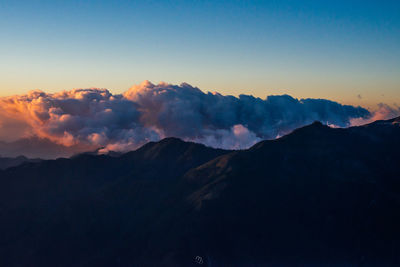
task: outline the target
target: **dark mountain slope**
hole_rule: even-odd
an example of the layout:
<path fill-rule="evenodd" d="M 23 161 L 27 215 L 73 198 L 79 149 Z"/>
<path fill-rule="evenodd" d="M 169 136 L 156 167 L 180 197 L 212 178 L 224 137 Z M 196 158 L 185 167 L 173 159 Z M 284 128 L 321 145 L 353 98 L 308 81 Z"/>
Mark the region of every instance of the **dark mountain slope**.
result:
<path fill-rule="evenodd" d="M 400 161 L 400 128 L 397 120 L 375 122 L 366 126 L 344 129 L 332 129 L 318 123 L 296 130 L 291 134 L 277 140 L 260 142 L 248 150 L 228 153 L 172 138 L 155 143 L 149 143 L 138 150 L 118 157 L 81 155 L 69 160 L 63 159 L 25 165 L 0 172 L 0 265 L 81 266 L 100 266 L 191 265 L 196 256 L 202 256 L 205 265 L 264 265 L 325 264 L 378 265 L 399 264 L 400 238 L 400 191 L 398 169 Z"/>
<path fill-rule="evenodd" d="M 192 211 L 183 219 L 177 221 L 176 229 L 187 229 L 189 224 L 195 227 L 182 234 L 188 242 L 180 247 L 182 253 L 191 255 L 202 252 L 215 264 L 252 263 L 278 263 L 283 264 L 306 263 L 325 264 L 329 263 L 344 264 L 399 264 L 400 234 L 400 176 L 398 170 L 400 163 L 400 127 L 388 121 L 347 129 L 333 129 L 318 123 L 299 129 L 289 135 L 277 140 L 260 142 L 249 150 L 223 156 L 188 172 L 185 176 L 186 184 L 181 188 L 189 188 L 186 200 L 188 206 L 181 208 Z"/>
<path fill-rule="evenodd" d="M 0 265 L 5 266 L 36 263 L 33 265 L 56 265 L 61 262 L 72 265 L 105 255 L 113 260 L 112 253 L 107 251 L 124 243 L 120 240 L 124 238 L 122 228 L 138 230 L 146 226 L 148 217 L 154 214 L 157 207 L 176 180 L 189 169 L 230 151 L 212 149 L 199 144 L 184 142 L 175 138 L 168 138 L 156 143 L 152 142 L 135 151 L 116 157 L 82 154 L 69 159 L 59 159 L 27 164 L 0 172 L 0 253 Z"/>
<path fill-rule="evenodd" d="M 151 142 L 138 149 L 137 151 L 130 152 L 120 157 L 118 160 L 124 166 L 128 164 L 135 164 L 135 167 L 129 175 L 138 175 L 143 178 L 153 179 L 158 178 L 166 179 L 171 177 L 175 178 L 181 176 L 189 169 L 200 165 L 218 156 L 228 153 L 229 151 L 207 147 L 203 145 L 190 142 L 184 142 L 177 138 L 166 138 L 158 142 Z"/>

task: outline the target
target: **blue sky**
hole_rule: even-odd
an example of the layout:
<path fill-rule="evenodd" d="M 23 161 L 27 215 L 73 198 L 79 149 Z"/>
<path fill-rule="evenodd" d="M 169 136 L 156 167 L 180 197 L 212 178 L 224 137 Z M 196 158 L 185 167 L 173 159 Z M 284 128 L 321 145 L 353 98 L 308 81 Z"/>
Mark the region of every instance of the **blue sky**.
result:
<path fill-rule="evenodd" d="M 57 91 L 64 89 L 92 87 L 105 87 L 116 93 L 125 91 L 132 85 L 147 79 L 155 83 L 162 81 L 173 83 L 187 82 L 206 91 L 216 91 L 226 94 L 252 94 L 263 98 L 268 95 L 286 93 L 299 98 L 306 97 L 327 98 L 344 103 L 371 106 L 377 103 L 400 104 L 400 1 L 208 1 L 0 1 L 0 95 L 19 94 L 34 89 Z"/>

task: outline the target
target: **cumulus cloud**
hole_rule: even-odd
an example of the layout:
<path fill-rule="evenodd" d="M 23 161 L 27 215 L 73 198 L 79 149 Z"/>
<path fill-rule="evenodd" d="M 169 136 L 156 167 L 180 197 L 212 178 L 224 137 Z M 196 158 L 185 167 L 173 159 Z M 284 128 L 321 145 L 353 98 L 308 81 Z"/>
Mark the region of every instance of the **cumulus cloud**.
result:
<path fill-rule="evenodd" d="M 103 147 L 107 150 L 125 151 L 133 149 L 149 141 L 154 141 L 171 136 L 203 143 L 215 147 L 240 149 L 247 148 L 262 139 L 272 139 L 287 133 L 298 127 L 311 123 L 317 120 L 327 124 L 342 127 L 349 126 L 357 120 L 369 120 L 375 115 L 363 108 L 346 105 L 323 99 L 296 99 L 288 95 L 272 96 L 262 99 L 248 95 L 226 96 L 216 93 L 205 93 L 199 89 L 188 84 L 175 85 L 164 83 L 156 85 L 146 81 L 119 95 L 114 95 L 105 89 L 78 89 L 50 94 L 40 91 L 32 91 L 25 95 L 13 96 L 0 98 L 0 125 L 6 125 L 13 121 L 15 126 L 9 131 L 2 126 L 0 136 L 4 139 L 12 134 L 15 138 L 32 135 L 48 139 L 58 144 L 69 146 L 83 145 L 97 147 Z"/>
<path fill-rule="evenodd" d="M 49 139 L 55 142 L 66 146 L 70 146 L 78 144 L 91 144 L 95 146 L 104 146 L 111 143 L 123 141 L 127 143 L 142 143 L 151 140 L 155 140 L 160 137 L 149 128 L 144 126 L 139 122 L 140 114 L 135 103 L 126 99 L 120 95 L 113 95 L 108 91 L 104 89 L 78 89 L 70 91 L 65 91 L 60 93 L 50 94 L 39 91 L 33 91 L 25 95 L 19 96 L 6 97 L 1 99 L 1 118 L 14 118 L 25 123 L 27 129 L 23 135 L 33 134 L 43 138 Z"/>

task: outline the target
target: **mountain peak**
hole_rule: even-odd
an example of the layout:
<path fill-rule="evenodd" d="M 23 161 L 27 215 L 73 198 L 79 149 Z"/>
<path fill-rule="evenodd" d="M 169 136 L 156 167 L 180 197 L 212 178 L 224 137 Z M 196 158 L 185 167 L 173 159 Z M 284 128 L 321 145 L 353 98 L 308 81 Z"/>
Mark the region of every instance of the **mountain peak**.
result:
<path fill-rule="evenodd" d="M 330 130 L 331 128 L 328 126 L 324 124 L 319 121 L 314 121 L 313 123 L 297 129 L 295 130 L 291 133 L 286 136 L 300 135 L 307 134 L 307 135 L 312 134 L 316 134 L 321 132 L 322 131 Z"/>
<path fill-rule="evenodd" d="M 317 126 L 323 126 L 323 124 L 319 121 L 315 121 L 310 125 Z"/>
<path fill-rule="evenodd" d="M 167 137 L 163 139 L 156 143 L 165 144 L 172 144 L 185 143 L 182 139 L 175 137 Z"/>

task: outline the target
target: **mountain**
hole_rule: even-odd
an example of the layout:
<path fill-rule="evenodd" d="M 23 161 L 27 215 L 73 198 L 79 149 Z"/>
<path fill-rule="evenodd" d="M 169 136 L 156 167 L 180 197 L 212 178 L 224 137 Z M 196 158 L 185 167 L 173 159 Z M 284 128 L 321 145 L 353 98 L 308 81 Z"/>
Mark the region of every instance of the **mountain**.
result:
<path fill-rule="evenodd" d="M 400 161 L 400 117 L 392 120 L 375 122 L 364 126 L 341 129 L 330 128 L 318 122 L 299 129 L 277 140 L 263 141 L 246 150 L 238 151 L 219 150 L 171 138 L 149 143 L 137 150 L 118 156 L 107 155 L 81 154 L 71 158 L 30 163 L 0 171 L 0 266 L 34 265 L 39 266 L 196 266 L 200 261 L 204 266 L 315 265 L 363 265 L 376 266 L 400 264 L 400 179 L 398 168 Z"/>
<path fill-rule="evenodd" d="M 186 246 L 187 251 L 202 251 L 217 264 L 252 263 L 256 264 L 277 263 L 286 265 L 301 264 L 311 264 L 322 265 L 330 264 L 351 265 L 374 264 L 379 265 L 399 263 L 400 233 L 398 226 L 400 222 L 400 178 L 398 168 L 400 161 L 400 128 L 388 122 L 377 122 L 370 125 L 345 129 L 332 129 L 319 123 L 314 123 L 278 140 L 261 142 L 247 151 L 223 156 L 188 172 L 185 176 L 187 183 L 193 185 L 193 190 L 188 192 L 187 199 L 195 210 L 189 217 L 196 227 L 183 235 L 188 239 L 196 238 L 196 242 Z"/>
<path fill-rule="evenodd" d="M 12 167 L 14 167 L 20 165 L 24 163 L 31 162 L 38 162 L 42 160 L 40 159 L 30 159 L 23 156 L 19 156 L 14 158 L 4 157 L 0 157 L 0 169 L 6 169 Z"/>
<path fill-rule="evenodd" d="M 33 137 L 19 139 L 15 141 L 11 142 L 4 142 L 0 141 L 0 151 L 2 156 L 11 157 L 17 157 L 21 155 L 30 158 L 34 158 L 51 159 L 61 157 L 68 157 L 75 154 L 84 152 L 94 148 L 87 146 L 75 145 L 68 147 L 63 145 L 57 144 L 48 139 L 31 136 Z"/>

